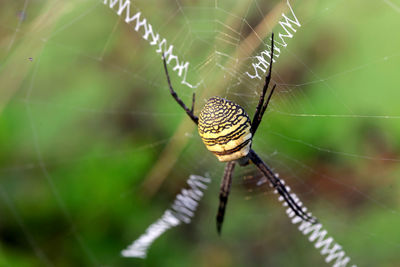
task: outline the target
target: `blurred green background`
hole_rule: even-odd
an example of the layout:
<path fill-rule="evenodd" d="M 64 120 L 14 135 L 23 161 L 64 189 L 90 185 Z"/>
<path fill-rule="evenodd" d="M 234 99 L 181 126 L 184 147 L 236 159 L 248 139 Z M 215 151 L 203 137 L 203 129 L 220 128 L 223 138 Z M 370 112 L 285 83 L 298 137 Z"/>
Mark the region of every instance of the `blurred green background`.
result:
<path fill-rule="evenodd" d="M 270 189 L 255 186 L 259 175 L 253 166 L 236 169 L 222 236 L 217 236 L 215 224 L 219 185 L 224 166 L 205 149 L 193 125 L 169 94 L 160 56 L 154 48 L 101 1 L 1 0 L 0 8 L 0 266 L 325 266 L 324 258 L 290 222 Z M 400 92 L 399 88 L 400 54 L 400 3 L 396 1 L 325 1 L 290 1 L 301 24 L 273 67 L 273 82 L 277 83 L 277 92 L 254 140 L 254 149 L 292 188 L 358 266 L 400 266 L 400 260 L 400 179 Z M 188 105 L 194 91 L 198 96 L 195 111 L 199 111 L 209 96 L 220 95 L 235 101 L 253 115 L 263 81 L 248 79 L 243 73 L 251 70 L 251 62 L 266 47 L 259 44 L 260 38 L 269 43 L 270 32 L 283 32 L 279 24 L 286 1 L 205 1 L 201 0 L 155 1 L 132 1 L 135 12 L 140 11 L 157 32 L 174 46 L 174 54 L 190 63 L 188 81 L 203 82 L 194 90 L 180 84 L 180 78 L 171 71 L 171 77 L 176 90 Z M 191 174 L 209 175 L 213 180 L 191 224 L 174 228 L 155 241 L 149 250 L 147 259 L 124 259 L 119 254 L 168 208 Z"/>

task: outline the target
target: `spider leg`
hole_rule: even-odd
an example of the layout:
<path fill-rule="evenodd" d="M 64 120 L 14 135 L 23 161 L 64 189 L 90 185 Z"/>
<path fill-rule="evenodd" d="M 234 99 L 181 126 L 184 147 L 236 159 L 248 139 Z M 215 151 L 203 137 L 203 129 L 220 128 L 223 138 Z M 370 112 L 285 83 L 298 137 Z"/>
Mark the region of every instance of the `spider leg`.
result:
<path fill-rule="evenodd" d="M 178 96 L 176 92 L 174 90 L 171 83 L 168 71 L 167 66 L 166 60 L 164 54 L 163 57 L 163 63 L 166 76 L 167 77 L 167 81 L 169 86 L 170 92 L 172 96 L 180 106 L 184 109 L 187 114 L 197 126 L 198 122 L 198 117 L 194 115 L 193 111 L 194 109 L 195 98 L 195 94 L 193 92 L 192 105 L 191 109 L 188 108 Z"/>
<path fill-rule="evenodd" d="M 253 118 L 251 128 L 251 132 L 254 137 L 254 135 L 257 129 L 268 106 L 270 100 L 274 91 L 276 85 L 274 85 L 272 89 L 267 98 L 267 100 L 264 104 L 265 98 L 265 96 L 269 86 L 269 84 L 271 80 L 271 75 L 273 59 L 274 45 L 274 35 L 272 32 L 271 43 L 271 51 L 270 56 L 269 69 L 268 74 L 265 79 L 265 83 L 260 97 L 259 102 L 256 108 L 256 111 Z"/>
<path fill-rule="evenodd" d="M 281 181 L 272 171 L 261 159 L 253 150 L 250 150 L 248 156 L 250 159 L 265 176 L 270 182 L 273 186 L 284 199 L 293 212 L 302 219 L 311 223 L 317 223 L 316 218 L 312 217 L 303 211 L 303 210 L 291 196 L 287 190 L 285 186 Z"/>
<path fill-rule="evenodd" d="M 195 101 L 195 93 L 193 93 L 192 98 L 192 103 L 191 110 L 190 111 L 192 115 L 194 111 Z"/>
<path fill-rule="evenodd" d="M 235 161 L 231 161 L 226 164 L 226 165 L 223 178 L 221 183 L 219 199 L 220 199 L 218 211 L 216 218 L 217 228 L 218 234 L 221 234 L 221 231 L 224 218 L 224 215 L 227 203 L 231 185 L 233 172 L 236 163 Z"/>

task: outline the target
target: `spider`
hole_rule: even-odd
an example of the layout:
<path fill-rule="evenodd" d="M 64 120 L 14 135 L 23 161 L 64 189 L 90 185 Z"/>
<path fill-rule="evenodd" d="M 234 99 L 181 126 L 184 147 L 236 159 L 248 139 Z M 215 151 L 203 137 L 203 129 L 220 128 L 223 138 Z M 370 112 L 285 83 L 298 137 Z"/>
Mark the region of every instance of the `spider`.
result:
<path fill-rule="evenodd" d="M 217 231 L 220 235 L 223 222 L 232 180 L 233 171 L 237 163 L 241 166 L 247 165 L 251 162 L 260 170 L 274 188 L 282 197 L 295 214 L 304 220 L 314 224 L 318 221 L 306 213 L 290 195 L 284 184 L 271 169 L 256 153 L 251 147 L 253 138 L 256 132 L 269 103 L 276 86 L 276 83 L 271 89 L 267 98 L 265 99 L 271 78 L 271 72 L 273 60 L 274 40 L 274 36 L 272 32 L 270 58 L 268 74 L 265 79 L 265 82 L 252 122 L 243 108 L 235 103 L 223 98 L 217 96 L 209 98 L 198 117 L 194 114 L 195 95 L 193 92 L 192 104 L 191 109 L 188 108 L 173 89 L 168 72 L 165 56 L 163 54 L 163 63 L 165 72 L 171 95 L 176 101 L 185 111 L 190 118 L 198 127 L 198 131 L 201 138 L 207 149 L 216 155 L 219 161 L 223 162 L 227 162 L 221 184 L 219 198 L 219 206 L 216 218 Z"/>

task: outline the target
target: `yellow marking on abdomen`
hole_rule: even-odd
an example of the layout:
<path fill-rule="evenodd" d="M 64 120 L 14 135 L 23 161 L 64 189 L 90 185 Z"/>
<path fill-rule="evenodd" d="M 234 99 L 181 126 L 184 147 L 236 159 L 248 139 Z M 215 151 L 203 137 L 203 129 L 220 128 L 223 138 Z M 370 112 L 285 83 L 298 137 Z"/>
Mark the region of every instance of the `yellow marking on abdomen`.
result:
<path fill-rule="evenodd" d="M 208 150 L 214 153 L 220 161 L 230 161 L 238 159 L 247 155 L 250 149 L 252 135 L 250 131 L 251 125 L 250 120 L 243 108 L 232 102 L 223 98 L 218 97 L 214 97 L 209 99 L 200 114 L 199 119 L 198 130 L 203 142 Z"/>

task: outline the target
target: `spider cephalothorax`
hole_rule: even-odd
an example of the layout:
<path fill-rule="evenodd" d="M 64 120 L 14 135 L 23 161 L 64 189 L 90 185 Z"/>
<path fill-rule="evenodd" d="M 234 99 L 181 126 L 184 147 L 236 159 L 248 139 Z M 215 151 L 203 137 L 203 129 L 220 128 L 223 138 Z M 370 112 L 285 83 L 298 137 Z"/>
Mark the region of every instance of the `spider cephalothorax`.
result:
<path fill-rule="evenodd" d="M 219 97 L 213 97 L 209 99 L 198 117 L 194 113 L 194 108 L 195 96 L 193 93 L 192 105 L 191 110 L 186 106 L 173 89 L 168 73 L 165 57 L 163 59 L 164 67 L 169 87 L 171 94 L 180 106 L 184 109 L 187 114 L 198 127 L 198 131 L 201 138 L 208 150 L 215 154 L 219 160 L 227 162 L 224 173 L 221 185 L 219 198 L 220 202 L 217 215 L 217 229 L 220 234 L 222 226 L 226 206 L 231 186 L 233 171 L 236 164 L 245 165 L 251 162 L 261 171 L 275 189 L 282 197 L 295 214 L 304 220 L 315 223 L 316 219 L 312 217 L 303 210 L 292 197 L 281 180 L 277 176 L 257 154 L 251 148 L 252 137 L 254 136 L 265 112 L 275 88 L 275 84 L 272 88 L 267 98 L 265 99 L 271 77 L 271 72 L 274 46 L 272 33 L 270 61 L 268 74 L 265 79 L 265 83 L 252 122 L 242 107 L 226 99 Z"/>
<path fill-rule="evenodd" d="M 252 136 L 251 131 L 251 122 L 249 117 L 242 107 L 226 99 L 219 97 L 213 97 L 209 99 L 200 113 L 198 123 L 198 131 L 201 138 L 208 150 L 215 154 L 219 161 L 223 162 L 236 160 L 245 156 L 249 153 L 251 146 L 251 140 Z"/>

